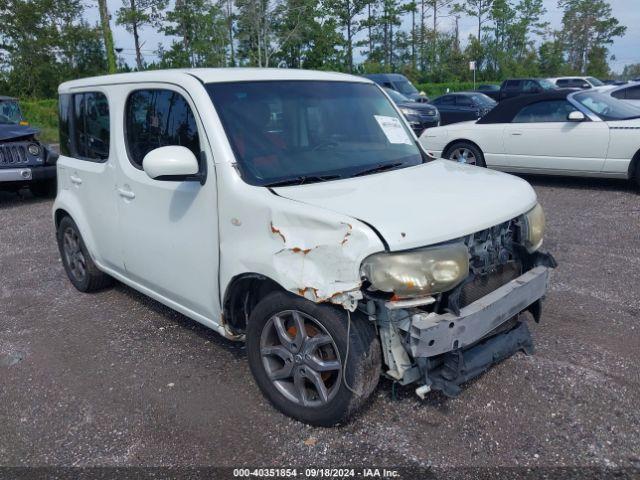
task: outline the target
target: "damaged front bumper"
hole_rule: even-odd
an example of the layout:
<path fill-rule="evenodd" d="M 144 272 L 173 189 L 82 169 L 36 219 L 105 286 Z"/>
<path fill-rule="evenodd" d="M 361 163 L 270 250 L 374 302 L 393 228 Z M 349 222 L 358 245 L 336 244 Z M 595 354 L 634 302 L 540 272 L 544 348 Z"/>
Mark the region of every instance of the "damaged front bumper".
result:
<path fill-rule="evenodd" d="M 402 361 L 395 362 L 395 379 L 404 384 L 416 382 L 420 385 L 415 392 L 422 397 L 431 390 L 439 390 L 449 396 L 456 396 L 460 391 L 460 385 L 485 371 L 493 365 L 519 351 L 533 353 L 533 344 L 527 325 L 519 321 L 519 314 L 528 310 L 532 312 L 536 321 L 540 319 L 541 301 L 547 291 L 550 269 L 556 265 L 553 260 L 551 265 L 539 265 L 461 309 L 458 315 L 450 312 L 441 314 L 422 312 L 412 314 L 407 322 L 404 349 L 412 364 L 409 368 L 401 369 Z M 383 337 L 383 342 L 393 345 L 388 340 Z M 393 313 L 390 322 L 394 324 Z M 393 369 L 390 376 L 394 377 Z"/>

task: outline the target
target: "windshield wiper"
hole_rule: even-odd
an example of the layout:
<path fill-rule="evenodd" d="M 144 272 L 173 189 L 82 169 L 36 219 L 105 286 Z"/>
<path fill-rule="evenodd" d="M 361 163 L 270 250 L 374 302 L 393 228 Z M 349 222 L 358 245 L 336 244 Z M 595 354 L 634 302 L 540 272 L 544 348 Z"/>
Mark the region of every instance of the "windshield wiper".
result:
<path fill-rule="evenodd" d="M 396 168 L 404 164 L 404 162 L 392 162 L 394 163 L 380 164 L 360 171 L 351 176 L 355 177 L 382 172 Z"/>
<path fill-rule="evenodd" d="M 275 187 L 297 185 L 301 185 L 307 183 L 321 182 L 326 181 L 342 178 L 338 175 L 333 174 L 329 175 L 319 175 L 299 176 L 269 183 L 262 186 L 269 187 Z"/>

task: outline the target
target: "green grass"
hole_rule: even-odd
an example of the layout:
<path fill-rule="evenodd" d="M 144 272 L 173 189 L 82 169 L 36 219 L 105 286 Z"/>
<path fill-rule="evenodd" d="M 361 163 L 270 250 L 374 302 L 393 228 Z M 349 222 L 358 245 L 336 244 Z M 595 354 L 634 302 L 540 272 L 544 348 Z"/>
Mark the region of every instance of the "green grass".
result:
<path fill-rule="evenodd" d="M 42 100 L 21 100 L 20 104 L 23 115 L 26 121 L 32 126 L 41 130 L 39 138 L 46 143 L 58 143 L 58 103 L 57 99 L 46 99 Z"/>

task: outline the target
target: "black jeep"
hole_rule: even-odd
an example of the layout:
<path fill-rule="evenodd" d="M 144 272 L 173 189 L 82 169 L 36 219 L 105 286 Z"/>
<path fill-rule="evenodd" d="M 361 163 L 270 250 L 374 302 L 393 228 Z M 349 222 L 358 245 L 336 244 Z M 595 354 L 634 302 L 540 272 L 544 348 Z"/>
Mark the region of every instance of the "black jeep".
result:
<path fill-rule="evenodd" d="M 58 155 L 46 145 L 37 140 L 38 130 L 30 127 L 23 117 L 17 100 L 13 98 L 0 96 L 0 189 L 16 191 L 27 185 L 35 196 L 51 196 L 55 194 L 56 188 L 56 163 Z"/>

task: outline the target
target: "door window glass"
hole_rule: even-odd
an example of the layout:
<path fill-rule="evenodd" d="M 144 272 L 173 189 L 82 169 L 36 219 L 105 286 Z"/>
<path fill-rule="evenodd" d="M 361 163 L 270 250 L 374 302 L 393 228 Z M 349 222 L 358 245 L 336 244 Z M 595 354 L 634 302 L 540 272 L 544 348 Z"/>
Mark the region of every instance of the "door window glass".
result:
<path fill-rule="evenodd" d="M 447 96 L 440 97 L 437 101 L 436 105 L 454 105 L 455 103 L 455 97 L 451 95 L 447 95 Z"/>
<path fill-rule="evenodd" d="M 576 110 L 569 102 L 562 100 L 548 101 L 538 102 L 527 106 L 520 110 L 513 120 L 513 123 L 557 122 L 566 122 L 569 113 Z"/>
<path fill-rule="evenodd" d="M 469 97 L 463 96 L 458 96 L 456 99 L 456 104 L 459 106 L 468 107 L 472 107 L 474 106 L 473 102 Z"/>
<path fill-rule="evenodd" d="M 59 132 L 61 153 L 78 159 L 94 161 L 105 161 L 109 155 L 110 121 L 108 100 L 105 95 L 99 92 L 87 92 L 72 95 L 66 94 L 60 95 L 59 104 Z"/>
<path fill-rule="evenodd" d="M 640 100 L 640 86 L 637 86 L 626 89 L 626 99 L 636 100 Z"/>
<path fill-rule="evenodd" d="M 195 117 L 189 105 L 184 97 L 178 93 L 170 90 L 156 89 L 134 91 L 127 100 L 125 117 L 126 133 L 126 143 L 131 163 L 137 168 L 142 168 L 142 162 L 147 153 L 157 148 L 165 146 L 182 146 L 191 150 L 198 159 L 200 155 L 200 144 Z"/>

